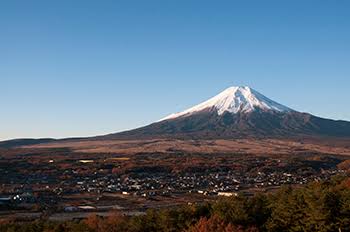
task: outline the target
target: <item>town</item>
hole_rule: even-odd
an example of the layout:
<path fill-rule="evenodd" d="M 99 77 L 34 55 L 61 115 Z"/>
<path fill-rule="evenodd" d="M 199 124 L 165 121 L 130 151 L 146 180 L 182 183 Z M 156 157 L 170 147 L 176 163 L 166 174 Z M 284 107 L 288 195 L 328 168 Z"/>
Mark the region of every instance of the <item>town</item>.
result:
<path fill-rule="evenodd" d="M 271 156 L 248 154 L 189 154 L 181 153 L 155 154 L 143 153 L 125 156 L 118 154 L 102 154 L 92 155 L 66 154 L 58 152 L 58 154 L 47 156 L 40 154 L 9 156 L 2 156 L 0 160 L 0 217 L 12 216 L 27 219 L 46 216 L 54 220 L 59 220 L 86 217 L 89 213 L 94 212 L 105 214 L 112 210 L 117 210 L 126 214 L 141 214 L 150 208 L 159 208 L 201 202 L 212 201 L 220 197 L 228 197 L 240 195 L 252 196 L 257 193 L 274 191 L 283 185 L 303 185 L 312 181 L 326 180 L 335 175 L 345 173 L 344 169 L 340 168 L 340 164 L 346 161 L 344 157 L 338 156 L 311 154 L 292 156 L 281 155 Z"/>

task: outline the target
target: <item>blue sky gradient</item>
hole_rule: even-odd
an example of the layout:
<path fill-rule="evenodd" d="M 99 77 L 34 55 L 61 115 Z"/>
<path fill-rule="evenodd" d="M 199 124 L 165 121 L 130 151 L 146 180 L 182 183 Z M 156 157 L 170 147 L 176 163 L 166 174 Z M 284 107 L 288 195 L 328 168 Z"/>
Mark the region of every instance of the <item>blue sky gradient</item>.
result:
<path fill-rule="evenodd" d="M 22 1 L 13 0 L 0 2 L 0 96 L 2 110 L 0 116 L 0 140 L 25 137 L 65 137 L 97 135 L 129 129 L 144 125 L 203 101 L 232 85 L 248 85 L 274 100 L 297 110 L 329 118 L 350 120 L 350 1 L 334 1 L 304 0 L 282 1 L 261 0 L 251 1 L 160 0 L 90 1 L 85 0 L 35 1 Z"/>

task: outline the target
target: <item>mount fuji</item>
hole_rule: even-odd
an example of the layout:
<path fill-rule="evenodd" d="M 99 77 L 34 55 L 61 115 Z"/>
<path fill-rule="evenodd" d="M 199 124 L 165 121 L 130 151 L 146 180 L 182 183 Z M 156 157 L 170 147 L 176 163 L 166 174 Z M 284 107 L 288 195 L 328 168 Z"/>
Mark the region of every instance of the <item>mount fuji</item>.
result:
<path fill-rule="evenodd" d="M 249 137 L 262 138 L 278 137 L 317 136 L 350 137 L 350 122 L 320 118 L 307 113 L 299 112 L 270 99 L 252 88 L 246 86 L 236 87 L 230 87 L 206 101 L 181 112 L 172 114 L 150 125 L 129 131 L 103 136 L 98 138 L 110 139 L 129 138 L 145 138 L 160 137 L 206 139 L 224 138 L 228 139 L 233 138 L 245 138 Z"/>
<path fill-rule="evenodd" d="M 346 139 L 350 138 L 350 122 L 344 121 L 321 118 L 308 113 L 299 112 L 270 99 L 252 88 L 244 86 L 245 87 L 230 87 L 210 99 L 181 112 L 172 114 L 163 118 L 156 122 L 146 126 L 128 131 L 93 137 L 64 139 L 59 140 L 45 139 L 20 139 L 0 142 L 0 148 L 8 148 L 20 146 L 40 144 L 54 142 L 77 142 L 81 141 L 92 142 L 110 140 L 177 139 L 192 139 L 196 140 L 225 139 L 276 139 L 325 138 Z"/>

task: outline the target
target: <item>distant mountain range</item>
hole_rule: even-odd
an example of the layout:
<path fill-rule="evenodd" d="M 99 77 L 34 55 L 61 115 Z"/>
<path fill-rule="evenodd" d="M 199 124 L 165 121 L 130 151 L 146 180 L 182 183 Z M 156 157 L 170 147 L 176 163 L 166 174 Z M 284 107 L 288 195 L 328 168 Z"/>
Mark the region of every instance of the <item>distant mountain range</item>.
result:
<path fill-rule="evenodd" d="M 185 139 L 224 139 L 247 138 L 274 138 L 319 137 L 350 137 L 350 122 L 320 118 L 307 113 L 298 112 L 288 107 L 274 101 L 268 98 L 250 87 L 230 87 L 212 98 L 206 101 L 179 113 L 172 114 L 154 123 L 147 126 L 128 131 L 90 138 L 84 138 L 83 140 L 103 140 L 126 139 L 172 138 Z M 22 145 L 28 145 L 51 142 L 52 140 L 48 139 L 40 140 L 24 139 L 0 142 L 0 147 L 10 147 Z"/>
<path fill-rule="evenodd" d="M 16 139 L 4 141 L 0 142 L 0 148 L 9 148 L 21 146 L 34 145 L 43 143 L 47 143 L 52 142 L 57 140 L 53 139 L 47 138 L 44 138 L 40 139 Z"/>

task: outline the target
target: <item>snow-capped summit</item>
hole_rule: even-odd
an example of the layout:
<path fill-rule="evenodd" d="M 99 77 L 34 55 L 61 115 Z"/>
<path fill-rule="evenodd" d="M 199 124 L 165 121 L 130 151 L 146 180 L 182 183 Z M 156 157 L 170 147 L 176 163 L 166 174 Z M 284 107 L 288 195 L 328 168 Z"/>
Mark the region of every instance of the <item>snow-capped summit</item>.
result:
<path fill-rule="evenodd" d="M 286 112 L 292 111 L 293 110 L 276 102 L 266 97 L 250 87 L 244 86 L 238 87 L 234 86 L 228 88 L 222 92 L 210 99 L 186 110 L 178 113 L 172 114 L 160 120 L 160 121 L 178 118 L 179 117 L 185 117 L 204 110 L 214 110 L 219 114 L 217 115 L 222 115 L 225 111 L 233 114 L 242 113 L 246 113 L 251 112 L 257 109 L 265 111 L 269 111 Z"/>

